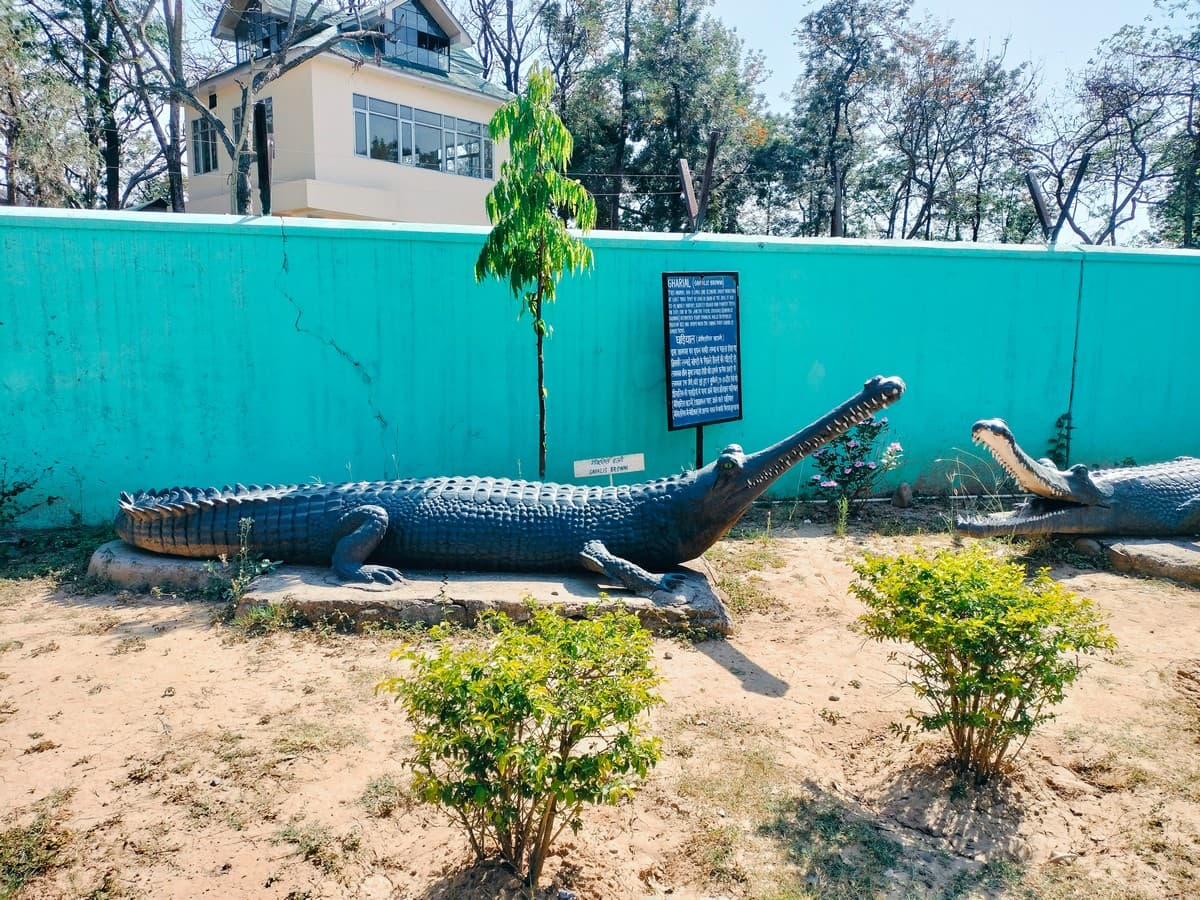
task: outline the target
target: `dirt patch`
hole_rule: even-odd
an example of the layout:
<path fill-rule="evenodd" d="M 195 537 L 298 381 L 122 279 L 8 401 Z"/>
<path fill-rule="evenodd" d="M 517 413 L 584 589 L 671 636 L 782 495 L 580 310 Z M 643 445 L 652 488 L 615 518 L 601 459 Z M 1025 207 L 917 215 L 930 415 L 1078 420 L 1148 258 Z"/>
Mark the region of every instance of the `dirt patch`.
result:
<path fill-rule="evenodd" d="M 632 805 L 587 811 L 582 831 L 560 842 L 539 896 L 588 898 L 870 896 L 1188 896 L 1200 875 L 1200 668 L 1200 591 L 1081 566 L 1083 560 L 1042 545 L 1032 560 L 1107 611 L 1121 650 L 1085 674 L 1055 718 L 1027 743 L 1010 778 L 982 790 L 962 784 L 940 762 L 944 748 L 934 737 L 901 743 L 889 728 L 915 703 L 887 646 L 862 642 L 848 627 L 863 608 L 848 595 L 849 559 L 864 551 L 891 552 L 952 544 L 939 511 L 882 512 L 841 539 L 798 506 L 756 511 L 711 557 L 725 578 L 752 582 L 728 640 L 656 642 L 667 702 L 652 715 L 665 757 Z M 31 568 L 0 580 L 0 802 L 2 835 L 48 845 L 17 897 L 161 896 L 490 898 L 522 895 L 519 885 L 497 867 L 471 865 L 465 840 L 437 810 L 413 805 L 404 793 L 409 727 L 390 700 L 373 692 L 401 635 L 282 630 L 252 639 L 220 622 L 216 605 L 167 595 L 95 594 Z"/>

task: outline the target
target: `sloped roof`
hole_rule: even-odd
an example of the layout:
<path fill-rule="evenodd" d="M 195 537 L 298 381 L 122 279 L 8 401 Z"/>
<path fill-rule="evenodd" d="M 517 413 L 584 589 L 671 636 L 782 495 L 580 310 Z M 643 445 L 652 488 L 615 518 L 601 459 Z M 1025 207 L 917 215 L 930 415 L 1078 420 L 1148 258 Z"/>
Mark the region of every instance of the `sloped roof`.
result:
<path fill-rule="evenodd" d="M 396 59 L 376 57 L 374 46 L 368 42 L 348 38 L 332 45 L 329 51 L 350 60 L 402 72 L 435 83 L 467 90 L 502 101 L 511 100 L 512 94 L 505 89 L 486 80 L 483 76 L 482 64 L 469 46 L 451 46 L 449 53 L 449 73 L 414 65 Z M 299 40 L 292 46 L 299 51 L 313 47 L 328 39 L 335 24 L 330 23 Z M 208 78 L 200 84 L 206 84 L 242 67 L 243 62 Z M 290 14 L 290 0 L 263 0 L 264 3 L 287 4 L 285 15 Z"/>
<path fill-rule="evenodd" d="M 292 13 L 292 0 L 223 0 L 215 18 L 212 34 L 214 38 L 232 40 L 238 25 L 249 8 L 256 5 L 265 13 L 283 19 L 289 18 Z M 302 22 L 307 16 L 316 25 L 327 24 L 339 24 L 359 18 L 366 19 L 387 14 L 404 0 L 384 0 L 373 8 L 360 8 L 358 12 L 339 10 L 336 5 L 319 0 L 296 0 L 296 19 Z M 452 46 L 470 43 L 470 37 L 464 27 L 442 0 L 416 0 L 445 32 Z"/>
<path fill-rule="evenodd" d="M 483 66 L 472 51 L 463 47 L 450 47 L 449 73 L 409 64 L 399 59 L 375 56 L 373 49 L 356 40 L 346 40 L 334 46 L 333 51 L 353 61 L 377 65 L 385 69 L 402 72 L 434 82 L 465 89 L 504 101 L 511 99 L 513 95 L 504 88 L 487 81 L 483 76 Z"/>

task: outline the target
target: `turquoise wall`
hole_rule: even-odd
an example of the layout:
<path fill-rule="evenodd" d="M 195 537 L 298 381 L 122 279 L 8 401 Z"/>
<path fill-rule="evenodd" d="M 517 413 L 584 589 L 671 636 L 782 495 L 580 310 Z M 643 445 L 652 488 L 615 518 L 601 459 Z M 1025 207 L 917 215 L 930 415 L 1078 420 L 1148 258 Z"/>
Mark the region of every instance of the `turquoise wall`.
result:
<path fill-rule="evenodd" d="M 64 498 L 35 521 L 105 520 L 120 490 L 177 485 L 354 480 L 454 472 L 536 478 L 536 390 L 532 328 L 501 284 L 475 284 L 472 267 L 486 230 L 304 220 L 17 210 L 0 210 L 0 461 L 39 478 L 37 492 Z M 1200 406 L 1189 389 L 1200 319 L 1200 253 L 596 233 L 594 272 L 566 279 L 548 316 L 555 333 L 547 345 L 550 480 L 571 481 L 573 459 L 644 452 L 648 470 L 624 480 L 661 476 L 692 465 L 695 433 L 666 429 L 661 282 L 663 271 L 737 271 L 741 278 L 744 420 L 705 428 L 709 458 L 730 441 L 755 450 L 800 427 L 856 390 L 870 374 L 900 374 L 910 390 L 889 416 L 908 460 L 900 475 L 927 490 L 943 490 L 954 459 L 970 452 L 970 424 L 979 417 L 1004 416 L 1030 452 L 1043 453 L 1057 417 L 1074 402 L 1073 460 L 1101 463 L 1133 457 L 1140 463 L 1200 451 Z M 794 495 L 813 470 L 800 466 L 777 485 L 776 496 Z"/>

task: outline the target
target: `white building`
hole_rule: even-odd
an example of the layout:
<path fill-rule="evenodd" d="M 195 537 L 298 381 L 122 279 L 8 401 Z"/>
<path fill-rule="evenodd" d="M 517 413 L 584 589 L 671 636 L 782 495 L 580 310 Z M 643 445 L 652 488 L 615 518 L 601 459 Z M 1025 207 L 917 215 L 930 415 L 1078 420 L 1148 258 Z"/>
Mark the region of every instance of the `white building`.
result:
<path fill-rule="evenodd" d="M 267 85 L 256 99 L 266 110 L 272 162 L 272 214 L 455 224 L 488 224 L 484 203 L 508 147 L 494 145 L 487 135 L 487 123 L 510 94 L 485 80 L 464 29 L 441 0 L 391 0 L 363 19 L 342 19 L 341 31 L 373 26 L 378 36 L 341 41 Z M 224 0 L 212 32 L 216 39 L 236 41 L 237 66 L 200 84 L 195 93 L 233 131 L 240 134 L 241 79 L 245 79 L 255 61 L 279 46 L 291 8 L 290 0 Z M 225 213 L 232 211 L 232 164 L 212 125 L 193 112 L 188 117 L 188 212 Z M 295 53 L 326 40 L 340 24 L 327 18 L 294 43 Z M 259 209 L 257 177 L 252 166 L 254 209 Z"/>

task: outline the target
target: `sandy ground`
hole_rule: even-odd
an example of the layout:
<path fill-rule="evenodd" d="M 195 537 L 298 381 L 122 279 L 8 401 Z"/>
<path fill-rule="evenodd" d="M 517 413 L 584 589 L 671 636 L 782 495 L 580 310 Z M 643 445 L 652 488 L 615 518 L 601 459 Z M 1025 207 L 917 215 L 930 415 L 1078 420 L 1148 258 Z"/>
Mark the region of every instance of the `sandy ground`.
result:
<path fill-rule="evenodd" d="M 718 566 L 728 571 L 764 545 L 781 565 L 734 576 L 760 589 L 727 641 L 657 640 L 655 651 L 667 702 L 652 713 L 652 727 L 664 740 L 664 758 L 632 804 L 588 811 L 580 834 L 562 839 L 537 896 L 563 898 L 881 896 L 1194 896 L 1200 868 L 1200 591 L 1059 563 L 1053 574 L 1107 611 L 1121 650 L 1088 670 L 1051 722 L 1027 743 L 1010 778 L 984 789 L 966 788 L 938 763 L 946 747 L 933 736 L 903 743 L 888 729 L 915 703 L 887 646 L 864 642 L 847 628 L 863 607 L 848 595 L 848 559 L 866 549 L 888 552 L 951 543 L 947 534 L 892 535 L 860 530 L 838 539 L 823 525 L 774 525 L 765 541 L 762 514 L 720 545 Z M 20 897 L 478 898 L 523 895 L 504 871 L 472 865 L 465 841 L 436 808 L 412 806 L 400 796 L 409 731 L 401 712 L 373 686 L 395 669 L 388 656 L 403 636 L 281 631 L 254 638 L 218 621 L 216 604 L 165 596 L 58 591 L 44 580 L 0 581 L 0 811 L 4 829 L 52 820 L 59 864 L 18 891 Z"/>

